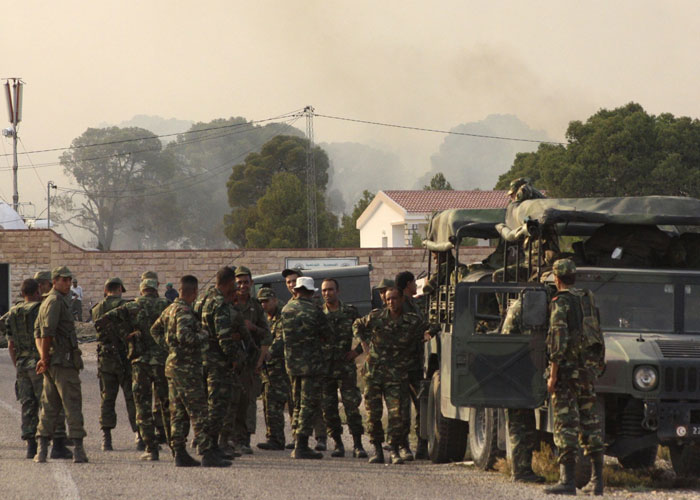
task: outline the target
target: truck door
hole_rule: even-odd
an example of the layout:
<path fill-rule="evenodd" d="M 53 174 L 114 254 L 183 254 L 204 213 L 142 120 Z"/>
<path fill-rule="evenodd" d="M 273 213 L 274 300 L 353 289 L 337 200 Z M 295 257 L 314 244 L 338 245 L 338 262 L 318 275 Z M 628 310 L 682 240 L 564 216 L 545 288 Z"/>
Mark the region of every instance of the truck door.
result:
<path fill-rule="evenodd" d="M 547 330 L 548 308 L 547 292 L 542 284 L 493 283 L 485 284 L 461 282 L 456 287 L 454 310 L 455 316 L 452 338 L 451 381 L 451 399 L 455 406 L 502 408 L 536 408 L 542 405 L 547 394 L 544 373 L 547 364 L 545 339 Z M 522 300 L 521 330 L 528 333 L 502 334 L 502 322 L 497 308 L 504 309 L 517 298 Z"/>

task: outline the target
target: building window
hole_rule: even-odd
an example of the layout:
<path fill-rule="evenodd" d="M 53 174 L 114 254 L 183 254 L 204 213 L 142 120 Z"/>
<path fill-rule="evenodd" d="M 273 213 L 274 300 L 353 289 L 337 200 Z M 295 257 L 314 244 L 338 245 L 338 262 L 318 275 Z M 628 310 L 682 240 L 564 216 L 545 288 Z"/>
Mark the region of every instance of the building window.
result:
<path fill-rule="evenodd" d="M 388 237 L 386 236 L 382 236 L 382 248 L 387 248 L 388 246 Z"/>

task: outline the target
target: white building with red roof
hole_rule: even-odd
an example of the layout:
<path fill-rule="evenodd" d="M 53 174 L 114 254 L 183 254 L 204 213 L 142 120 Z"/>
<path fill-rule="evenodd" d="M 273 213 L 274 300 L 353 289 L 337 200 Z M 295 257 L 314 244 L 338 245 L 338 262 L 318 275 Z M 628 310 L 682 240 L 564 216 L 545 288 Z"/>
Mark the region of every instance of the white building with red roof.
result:
<path fill-rule="evenodd" d="M 484 191 L 476 190 L 468 191 L 446 190 L 380 190 L 367 208 L 357 220 L 356 226 L 360 233 L 361 248 L 384 247 L 412 247 L 414 234 L 418 233 L 421 239 L 424 237 L 430 218 L 434 213 L 448 209 L 505 208 L 510 200 L 506 191 Z"/>

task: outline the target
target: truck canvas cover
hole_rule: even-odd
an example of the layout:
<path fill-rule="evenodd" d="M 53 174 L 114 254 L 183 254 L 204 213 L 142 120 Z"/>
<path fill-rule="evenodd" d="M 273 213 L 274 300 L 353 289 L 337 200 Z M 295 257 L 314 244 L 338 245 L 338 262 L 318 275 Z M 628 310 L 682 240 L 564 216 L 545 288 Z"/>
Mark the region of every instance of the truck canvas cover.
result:
<path fill-rule="evenodd" d="M 487 238 L 497 238 L 498 234 L 493 228 L 495 224 L 504 222 L 506 213 L 506 208 L 500 209 L 457 209 L 445 210 L 435 215 L 432 219 L 429 226 L 426 237 L 427 241 L 437 245 L 454 243 L 456 237 L 460 228 L 467 226 L 472 226 L 469 236 Z M 459 236 L 467 236 L 463 234 Z"/>

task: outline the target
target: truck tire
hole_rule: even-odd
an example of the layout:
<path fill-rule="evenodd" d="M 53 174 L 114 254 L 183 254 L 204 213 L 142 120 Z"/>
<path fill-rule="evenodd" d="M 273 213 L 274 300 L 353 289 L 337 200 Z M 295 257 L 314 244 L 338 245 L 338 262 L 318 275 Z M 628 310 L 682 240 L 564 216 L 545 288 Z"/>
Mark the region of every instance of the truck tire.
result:
<path fill-rule="evenodd" d="M 671 461 L 673 469 L 677 476 L 685 476 L 696 475 L 700 469 L 700 447 L 691 445 L 670 445 L 669 448 Z"/>
<path fill-rule="evenodd" d="M 503 454 L 498 448 L 498 441 L 496 416 L 497 410 L 490 408 L 471 408 L 469 415 L 469 449 L 471 457 L 477 467 L 483 470 L 492 469 L 496 461 Z"/>
<path fill-rule="evenodd" d="M 460 461 L 464 459 L 466 449 L 468 430 L 468 423 L 458 420 L 444 417 L 440 411 L 440 372 L 436 370 L 431 380 L 428 398 L 428 412 L 426 416 L 428 424 L 428 453 L 432 463 L 444 463 L 452 461 Z"/>
<path fill-rule="evenodd" d="M 652 467 L 655 463 L 658 450 L 658 444 L 650 447 L 644 448 L 624 457 L 618 457 L 618 460 L 622 467 L 628 469 L 636 469 Z"/>

